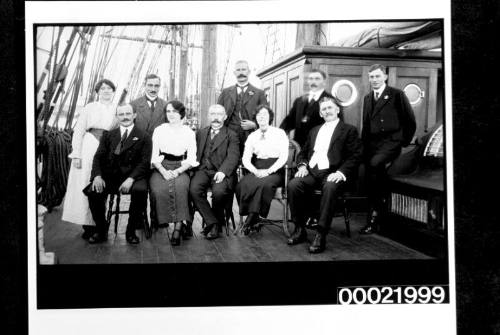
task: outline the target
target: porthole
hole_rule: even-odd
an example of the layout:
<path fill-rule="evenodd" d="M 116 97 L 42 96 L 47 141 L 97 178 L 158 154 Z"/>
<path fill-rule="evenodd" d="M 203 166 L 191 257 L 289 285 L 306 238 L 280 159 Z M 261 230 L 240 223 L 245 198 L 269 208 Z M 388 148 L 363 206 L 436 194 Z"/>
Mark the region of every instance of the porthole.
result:
<path fill-rule="evenodd" d="M 358 91 L 355 86 L 351 81 L 344 79 L 336 81 L 331 90 L 333 96 L 337 98 L 343 107 L 349 106 L 356 101 L 358 95 Z"/>
<path fill-rule="evenodd" d="M 415 105 L 419 103 L 423 97 L 424 93 L 418 85 L 412 83 L 405 86 L 404 91 L 411 105 Z"/>

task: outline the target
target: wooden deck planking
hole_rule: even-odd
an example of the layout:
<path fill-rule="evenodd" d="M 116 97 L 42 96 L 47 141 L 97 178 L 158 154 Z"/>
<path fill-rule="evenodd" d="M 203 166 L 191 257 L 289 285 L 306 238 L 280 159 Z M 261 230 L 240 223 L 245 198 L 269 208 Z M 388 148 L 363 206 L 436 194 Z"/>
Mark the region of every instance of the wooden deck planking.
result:
<path fill-rule="evenodd" d="M 118 233 L 114 235 L 114 221 L 110 226 L 108 241 L 102 244 L 92 245 L 81 239 L 81 226 L 59 220 L 62 208 L 56 208 L 46 216 L 44 231 L 46 251 L 54 251 L 60 264 L 107 264 L 140 263 L 188 263 L 251 262 L 316 261 L 350 260 L 403 259 L 427 259 L 431 257 L 377 234 L 367 236 L 359 235 L 358 231 L 364 225 L 365 215 L 353 214 L 351 221 L 351 238 L 346 236 L 345 227 L 342 218 L 336 218 L 327 239 L 327 248 L 324 253 L 313 255 L 308 253 L 308 247 L 314 236 L 314 231 L 308 230 L 308 242 L 289 247 L 286 243 L 287 238 L 278 226 L 266 226 L 258 233 L 253 233 L 248 236 L 234 236 L 232 229 L 228 237 L 224 229 L 219 238 L 210 242 L 201 235 L 201 216 L 195 215 L 193 225 L 194 236 L 188 240 L 182 240 L 179 247 L 171 247 L 169 239 L 173 227 L 161 228 L 149 239 L 145 239 L 143 232 L 139 229 L 137 233 L 141 241 L 139 245 L 129 245 L 125 239 L 125 232 L 128 216 L 121 214 L 118 227 Z M 273 203 L 269 217 L 276 218 L 281 216 L 281 205 Z M 240 222 L 236 204 L 233 210 L 237 226 Z M 122 201 L 122 206 L 126 206 L 128 201 Z"/>

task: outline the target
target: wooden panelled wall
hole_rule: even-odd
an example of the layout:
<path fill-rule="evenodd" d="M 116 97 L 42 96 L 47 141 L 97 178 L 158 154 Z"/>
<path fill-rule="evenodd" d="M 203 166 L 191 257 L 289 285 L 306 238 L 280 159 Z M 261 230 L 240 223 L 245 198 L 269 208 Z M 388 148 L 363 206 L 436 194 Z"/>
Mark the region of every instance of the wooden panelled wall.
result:
<path fill-rule="evenodd" d="M 287 114 L 296 98 L 308 92 L 306 77 L 311 68 L 318 68 L 326 72 L 328 76 L 326 88 L 330 93 L 333 86 L 338 80 L 346 79 L 352 82 L 359 94 L 356 99 L 351 105 L 344 107 L 344 121 L 357 127 L 361 133 L 362 123 L 362 110 L 363 98 L 370 90 L 368 79 L 368 70 L 371 65 L 377 63 L 385 65 L 388 69 L 388 85 L 401 89 L 412 83 L 418 85 L 423 91 L 422 97 L 418 103 L 412 106 L 414 111 L 417 122 L 416 136 L 420 137 L 438 121 L 442 120 L 442 104 L 438 102 L 438 94 L 443 94 L 444 89 L 438 87 L 438 72 L 441 68 L 441 62 L 436 60 L 378 59 L 337 57 L 330 55 L 323 57 L 299 57 L 265 74 L 261 79 L 270 104 L 276 114 L 274 123 L 277 127 Z M 443 97 L 439 97 L 440 102 Z"/>

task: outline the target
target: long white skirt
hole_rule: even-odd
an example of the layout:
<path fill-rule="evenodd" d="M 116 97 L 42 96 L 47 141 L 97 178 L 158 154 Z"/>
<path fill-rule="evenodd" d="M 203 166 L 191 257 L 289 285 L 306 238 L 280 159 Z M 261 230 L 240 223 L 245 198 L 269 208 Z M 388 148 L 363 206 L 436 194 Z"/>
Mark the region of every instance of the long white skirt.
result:
<path fill-rule="evenodd" d="M 95 226 L 90 210 L 87 196 L 81 191 L 89 184 L 93 159 L 99 145 L 99 141 L 91 134 L 87 132 L 83 137 L 82 146 L 82 162 L 80 170 L 71 165 L 68 180 L 67 189 L 64 201 L 62 220 L 81 225 L 91 225 Z"/>

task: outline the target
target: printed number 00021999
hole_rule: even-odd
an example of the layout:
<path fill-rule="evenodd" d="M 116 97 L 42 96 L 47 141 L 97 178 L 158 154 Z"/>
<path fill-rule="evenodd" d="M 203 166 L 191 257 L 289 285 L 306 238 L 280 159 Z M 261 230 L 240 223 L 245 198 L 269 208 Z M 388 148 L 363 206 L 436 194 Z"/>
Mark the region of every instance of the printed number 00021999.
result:
<path fill-rule="evenodd" d="M 430 304 L 438 304 L 447 302 L 447 290 L 442 286 L 379 286 L 375 287 L 344 287 L 338 289 L 338 303 L 341 304 Z"/>

